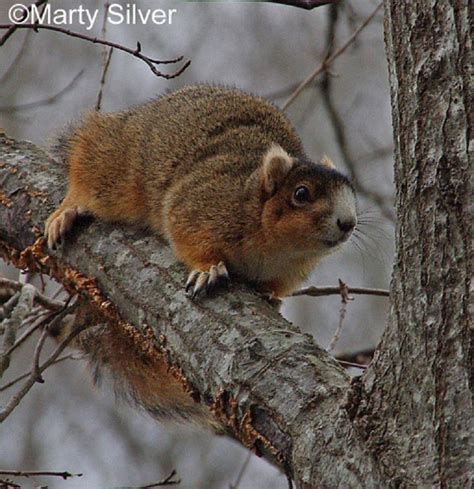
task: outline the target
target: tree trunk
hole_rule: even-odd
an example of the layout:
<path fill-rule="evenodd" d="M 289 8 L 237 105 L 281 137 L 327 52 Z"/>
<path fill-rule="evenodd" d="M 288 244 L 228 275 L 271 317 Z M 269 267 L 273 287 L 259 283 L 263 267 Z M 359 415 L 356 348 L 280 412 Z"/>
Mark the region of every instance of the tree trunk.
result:
<path fill-rule="evenodd" d="M 398 223 L 397 232 L 397 253 L 391 287 L 392 303 L 389 322 L 373 367 L 361 380 L 361 401 L 357 422 L 367 440 L 368 447 L 375 452 L 388 485 L 398 487 L 471 487 L 473 472 L 473 338 L 469 323 L 469 295 L 472 272 L 472 217 L 469 212 L 472 170 L 469 165 L 469 145 L 472 141 L 472 111 L 470 104 L 472 89 L 470 30 L 470 6 L 468 1 L 387 1 L 385 26 L 386 44 L 388 56 L 396 153 L 395 170 Z"/>

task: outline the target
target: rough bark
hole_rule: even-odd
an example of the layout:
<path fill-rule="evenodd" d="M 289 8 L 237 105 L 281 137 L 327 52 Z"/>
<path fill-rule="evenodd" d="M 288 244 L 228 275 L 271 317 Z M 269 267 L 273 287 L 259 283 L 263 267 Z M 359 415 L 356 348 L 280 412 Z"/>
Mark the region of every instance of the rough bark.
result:
<path fill-rule="evenodd" d="M 377 463 L 366 449 L 350 419 L 349 412 L 352 389 L 349 377 L 329 355 L 316 346 L 309 335 L 303 335 L 263 299 L 241 286 L 233 285 L 231 290 L 212 299 L 193 303 L 184 294 L 185 269 L 175 261 L 169 247 L 149 234 L 95 222 L 80 226 L 69 237 L 63 250 L 49 254 L 37 239 L 42 232 L 44 220 L 65 193 L 64 169 L 35 146 L 3 137 L 0 141 L 0 246 L 4 256 L 21 266 L 42 269 L 88 297 L 108 318 L 117 320 L 116 326 L 141 333 L 140 340 L 144 345 L 151 336 L 156 353 L 162 354 L 185 388 L 209 407 L 232 434 L 248 447 L 253 447 L 293 476 L 300 488 L 344 486 L 354 488 L 380 487 Z"/>
<path fill-rule="evenodd" d="M 474 435 L 473 410 L 473 338 L 469 323 L 469 294 L 472 271 L 472 215 L 469 210 L 471 194 L 470 143 L 472 146 L 472 88 L 470 29 L 472 3 L 465 1 L 387 1 L 385 33 L 389 65 L 396 156 L 395 169 L 398 223 L 397 234 L 397 253 L 391 287 L 392 304 L 389 323 L 381 344 L 377 361 L 363 378 L 358 424 L 382 464 L 383 475 L 388 484 L 395 487 L 472 488 Z"/>

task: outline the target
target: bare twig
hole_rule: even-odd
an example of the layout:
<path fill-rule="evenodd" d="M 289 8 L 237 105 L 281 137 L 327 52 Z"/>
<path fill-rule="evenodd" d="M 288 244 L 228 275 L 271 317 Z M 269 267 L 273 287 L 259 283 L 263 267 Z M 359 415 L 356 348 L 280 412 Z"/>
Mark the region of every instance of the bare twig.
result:
<path fill-rule="evenodd" d="M 141 51 L 141 44 L 137 41 L 137 47 L 134 49 L 129 48 L 120 44 L 90 36 L 63 28 L 57 26 L 34 24 L 29 23 L 29 24 L 14 25 L 15 28 L 30 29 L 37 31 L 41 29 L 57 32 L 93 43 L 97 43 L 103 45 L 128 53 L 146 63 L 150 69 L 156 76 L 168 79 L 172 79 L 177 77 L 180 75 L 187 69 L 191 62 L 190 60 L 186 61 L 182 67 L 174 73 L 170 74 L 163 73 L 156 68 L 156 65 L 161 64 L 172 64 L 177 63 L 183 60 L 183 56 L 169 60 L 160 60 L 151 58 L 142 54 Z M 10 24 L 0 24 L 0 30 L 12 28 Z M 5 42 L 0 41 L 0 47 Z"/>
<path fill-rule="evenodd" d="M 375 16 L 384 3 L 380 2 L 370 15 L 367 18 L 342 46 L 326 59 L 312 72 L 308 75 L 283 105 L 281 110 L 287 110 L 288 108 L 301 93 L 318 75 L 327 70 L 332 63 L 342 54 L 343 54 L 359 35 L 367 26 Z"/>
<path fill-rule="evenodd" d="M 173 479 L 176 474 L 176 470 L 174 468 L 169 475 L 164 479 L 160 481 L 142 486 L 137 487 L 136 489 L 151 489 L 156 487 L 160 487 L 173 485 L 177 485 L 181 483 L 181 479 L 173 480 Z"/>
<path fill-rule="evenodd" d="M 21 290 L 17 305 L 15 307 L 10 317 L 4 319 L 2 323 L 3 331 L 3 341 L 0 352 L 0 378 L 8 367 L 10 363 L 10 356 L 9 352 L 15 341 L 17 332 L 24 318 L 33 306 L 35 293 L 36 289 L 29 284 L 24 284 Z"/>
<path fill-rule="evenodd" d="M 20 477 L 48 476 L 60 477 L 66 480 L 66 479 L 74 477 L 80 477 L 84 474 L 79 473 L 77 474 L 73 474 L 66 471 L 61 472 L 51 471 L 26 471 L 4 470 L 0 470 L 0 475 L 6 475 Z"/>
<path fill-rule="evenodd" d="M 339 362 L 343 362 L 349 364 L 354 364 L 363 365 L 367 367 L 371 362 L 374 356 L 375 352 L 375 348 L 370 348 L 362 350 L 353 352 L 341 353 L 336 356 L 336 360 Z"/>
<path fill-rule="evenodd" d="M 21 489 L 21 486 L 7 479 L 0 479 L 0 489 L 8 489 L 12 488 L 15 489 Z"/>
<path fill-rule="evenodd" d="M 34 297 L 35 302 L 49 310 L 56 311 L 61 310 L 64 306 L 64 302 L 56 301 L 39 292 L 39 290 L 35 288 L 35 292 Z M 12 280 L 0 277 L 0 289 L 6 288 L 10 288 L 16 291 L 21 291 L 24 285 L 19 282 Z"/>
<path fill-rule="evenodd" d="M 33 6 L 31 5 L 25 9 L 24 13 L 21 18 L 17 19 L 18 23 L 10 24 L 5 27 L 7 30 L 5 34 L 0 38 L 0 46 L 3 46 L 6 42 L 11 36 L 20 26 L 21 22 L 23 22 L 27 17 Z M 38 7 L 48 2 L 48 0 L 37 0 L 34 5 Z"/>
<path fill-rule="evenodd" d="M 294 292 L 291 296 L 300 296 L 305 295 L 315 297 L 334 295 L 340 295 L 341 291 L 340 287 L 330 286 L 323 286 L 321 287 L 310 287 L 304 288 Z M 389 291 L 385 289 L 370 288 L 354 287 L 348 287 L 348 293 L 358 295 L 369 295 L 385 297 L 389 297 Z"/>
<path fill-rule="evenodd" d="M 105 83 L 106 77 L 110 63 L 113 52 L 113 48 L 110 48 L 107 53 L 107 55 L 106 59 L 104 63 L 102 74 L 100 82 L 100 86 L 96 104 L 96 110 L 99 111 L 101 110 L 101 106 L 103 94 L 103 90 L 105 86 Z"/>
<path fill-rule="evenodd" d="M 11 295 L 11 296 L 0 308 L 0 320 L 10 316 L 13 310 L 17 304 L 20 296 L 20 293 L 10 288 L 7 292 L 6 296 Z M 3 334 L 4 327 L 0 324 L 0 334 Z"/>
<path fill-rule="evenodd" d="M 251 451 L 248 451 L 247 455 L 241 468 L 234 483 L 235 484 L 230 484 L 229 489 L 238 489 L 238 487 L 248 467 L 253 455 Z"/>
<path fill-rule="evenodd" d="M 342 366 L 345 367 L 349 367 L 358 368 L 364 370 L 369 367 L 367 366 L 369 365 L 356 363 L 354 362 L 350 362 L 343 360 L 341 360 L 336 357 L 336 361 Z"/>
<path fill-rule="evenodd" d="M 10 355 L 13 351 L 23 344 L 25 340 L 33 334 L 39 327 L 43 326 L 46 322 L 51 320 L 54 314 L 50 312 L 48 313 L 44 313 L 40 317 L 39 315 L 35 323 L 19 337 L 6 353 L 6 355 Z"/>
<path fill-rule="evenodd" d="M 102 52 L 102 73 L 99 86 L 99 90 L 96 105 L 96 110 L 99 111 L 101 110 L 101 105 L 105 83 L 106 78 L 111 59 L 113 52 L 113 48 L 108 48 L 104 45 Z M 107 21 L 106 21 L 110 3 L 106 2 L 104 6 L 104 15 L 102 27 L 102 36 L 105 40 L 106 35 L 107 25 Z"/>
<path fill-rule="evenodd" d="M 39 365 L 41 353 L 45 341 L 48 335 L 48 328 L 44 327 L 36 346 L 33 357 L 33 365 L 31 371 L 31 375 L 35 377 L 36 382 L 43 383 L 45 382 L 41 375 Z"/>
<path fill-rule="evenodd" d="M 329 4 L 335 4 L 340 0 L 257 0 L 266 3 L 284 4 L 285 5 L 292 6 L 304 9 L 309 10 L 322 6 Z"/>
<path fill-rule="evenodd" d="M 19 376 L 0 387 L 0 393 L 10 388 L 19 382 L 23 380 L 31 375 L 31 371 L 28 371 Z M 67 360 L 75 360 L 73 361 L 83 360 L 85 357 L 85 355 L 79 355 L 72 353 L 63 356 L 55 360 L 52 364 L 53 365 L 60 363 Z"/>
<path fill-rule="evenodd" d="M 74 328 L 57 347 L 46 361 L 38 367 L 34 366 L 27 380 L 18 392 L 10 399 L 6 405 L 0 412 L 0 422 L 4 421 L 19 404 L 24 397 L 38 380 L 38 378 L 49 366 L 53 364 L 62 352 L 65 349 L 75 336 L 81 332 L 81 328 Z M 66 315 L 72 312 L 79 302 L 77 302 L 71 306 L 67 307 L 56 316 L 52 322 L 51 327 L 57 321 L 59 321 Z"/>
<path fill-rule="evenodd" d="M 349 295 L 349 290 L 347 286 L 343 281 L 339 279 L 339 283 L 341 300 L 340 316 L 338 326 L 330 343 L 327 350 L 330 354 L 334 349 L 336 344 L 339 339 L 346 313 L 347 306 L 348 300 L 353 300 Z"/>

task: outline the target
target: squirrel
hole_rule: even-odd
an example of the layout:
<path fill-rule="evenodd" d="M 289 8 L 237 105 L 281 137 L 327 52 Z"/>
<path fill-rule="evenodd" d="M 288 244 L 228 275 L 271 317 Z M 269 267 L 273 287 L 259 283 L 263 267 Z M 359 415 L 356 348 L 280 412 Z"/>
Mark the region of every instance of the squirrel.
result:
<path fill-rule="evenodd" d="M 90 214 L 105 221 L 145 225 L 169 241 L 177 258 L 191 270 L 184 287 L 192 298 L 228 283 L 230 275 L 254 284 L 261 290 L 277 298 L 290 294 L 306 279 L 319 261 L 348 239 L 356 225 L 356 202 L 353 187 L 326 156 L 317 164 L 306 156 L 300 139 L 283 113 L 267 100 L 234 89 L 201 85 L 185 87 L 127 111 L 107 114 L 95 112 L 60 138 L 56 149 L 68 165 L 69 188 L 63 201 L 45 223 L 45 235 L 51 248 L 65 235 L 79 215 Z"/>
<path fill-rule="evenodd" d="M 356 225 L 356 202 L 353 187 L 326 156 L 316 164 L 306 156 L 300 139 L 283 113 L 268 101 L 235 89 L 200 85 L 185 87 L 127 111 L 108 114 L 93 112 L 59 138 L 55 151 L 68 165 L 69 187 L 64 200 L 45 222 L 45 233 L 49 246 L 53 247 L 69 231 L 78 215 L 89 214 L 106 221 L 145 225 L 169 241 L 177 258 L 188 266 L 191 271 L 184 287 L 192 298 L 226 285 L 231 277 L 242 279 L 276 298 L 289 294 L 306 279 L 319 260 L 332 252 L 348 239 Z M 219 431 L 223 429 L 203 404 L 195 402 L 169 370 L 164 360 L 141 350 L 134 340 L 113 325 L 102 325 L 86 307 L 77 309 L 75 324 L 93 324 L 76 338 L 75 346 L 88 354 L 94 368 L 94 376 L 97 381 L 104 372 L 112 373 L 115 391 L 144 409 L 157 419 L 190 420 Z"/>

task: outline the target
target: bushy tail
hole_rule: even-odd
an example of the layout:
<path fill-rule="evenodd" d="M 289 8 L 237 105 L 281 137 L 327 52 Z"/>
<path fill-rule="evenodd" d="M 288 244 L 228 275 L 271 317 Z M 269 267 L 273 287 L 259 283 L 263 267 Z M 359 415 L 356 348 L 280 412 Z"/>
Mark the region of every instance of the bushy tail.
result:
<path fill-rule="evenodd" d="M 73 341 L 71 347 L 84 353 L 92 369 L 94 382 L 101 385 L 105 379 L 110 382 L 117 397 L 125 400 L 148 412 L 151 416 L 161 421 L 184 421 L 194 423 L 217 432 L 222 432 L 223 428 L 212 416 L 209 410 L 202 404 L 193 400 L 192 396 L 184 391 L 182 385 L 172 374 L 169 367 L 158 352 L 151 351 L 137 339 L 136 334 L 130 335 L 114 324 L 99 322 L 102 318 L 85 302 L 75 310 L 74 317 L 69 317 L 50 333 L 59 341 L 66 337 L 73 327 L 86 327 Z"/>

